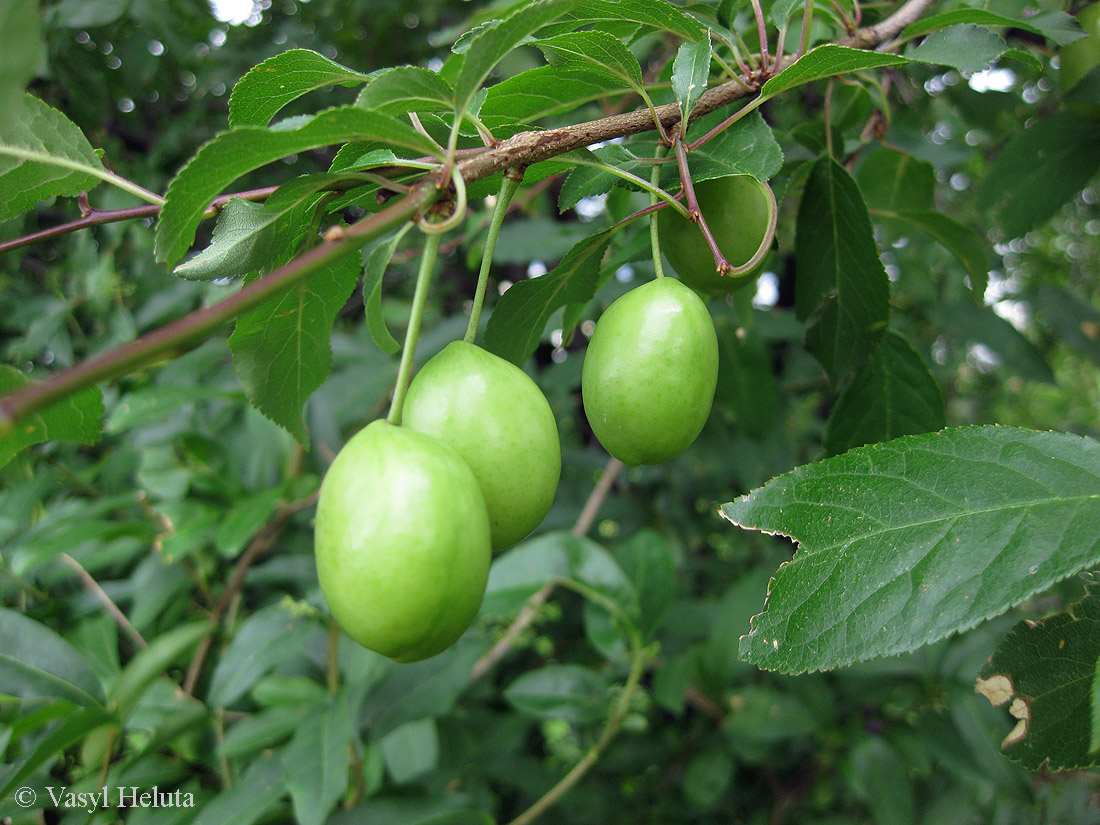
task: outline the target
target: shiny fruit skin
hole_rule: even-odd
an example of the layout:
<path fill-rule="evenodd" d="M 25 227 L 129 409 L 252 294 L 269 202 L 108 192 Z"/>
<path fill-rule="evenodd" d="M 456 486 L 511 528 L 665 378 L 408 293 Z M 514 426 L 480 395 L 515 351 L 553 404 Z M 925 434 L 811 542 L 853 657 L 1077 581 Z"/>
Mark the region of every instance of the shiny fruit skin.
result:
<path fill-rule="evenodd" d="M 695 440 L 707 420 L 715 392 L 718 364 L 718 344 L 713 322 L 703 302 L 691 288 L 667 276 L 637 287 L 613 302 L 598 321 L 586 353 L 582 373 L 582 397 L 587 418 L 596 437 L 611 455 L 630 465 L 661 463 L 679 454 Z"/>
<path fill-rule="evenodd" d="M 732 176 L 698 182 L 694 187 L 700 210 L 727 261 L 734 267 L 743 265 L 756 253 L 767 231 L 769 204 L 761 184 L 750 176 Z M 700 228 L 670 208 L 659 211 L 659 235 L 663 253 L 682 281 L 700 292 L 708 294 L 728 294 L 755 280 L 759 272 L 755 270 L 735 276 L 721 276 L 717 273 L 713 257 Z"/>
<path fill-rule="evenodd" d="M 493 550 L 509 546 L 530 534 L 542 521 L 554 501 L 561 470 L 561 450 L 556 421 L 547 400 L 533 380 L 515 365 L 473 344 L 455 340 L 421 368 L 410 385 L 403 412 L 403 425 L 438 438 L 453 447 L 466 460 L 481 485 L 490 519 Z"/>
<path fill-rule="evenodd" d="M 1060 81 L 1063 95 L 1068 93 L 1083 77 L 1100 64 L 1100 3 L 1094 3 L 1081 11 L 1076 18 L 1086 35 L 1063 48 L 1060 53 Z M 1100 121 L 1100 107 L 1089 103 L 1070 103 L 1067 108 L 1082 120 L 1093 121 Z"/>
<path fill-rule="evenodd" d="M 378 420 L 357 433 L 336 456 L 322 483 L 316 515 L 315 548 L 320 587 L 335 619 L 350 636 L 365 647 L 401 662 L 419 661 L 441 652 L 461 636 L 478 612 L 486 583 L 491 556 L 488 518 L 480 488 L 470 468 L 452 448 L 427 435 Z"/>

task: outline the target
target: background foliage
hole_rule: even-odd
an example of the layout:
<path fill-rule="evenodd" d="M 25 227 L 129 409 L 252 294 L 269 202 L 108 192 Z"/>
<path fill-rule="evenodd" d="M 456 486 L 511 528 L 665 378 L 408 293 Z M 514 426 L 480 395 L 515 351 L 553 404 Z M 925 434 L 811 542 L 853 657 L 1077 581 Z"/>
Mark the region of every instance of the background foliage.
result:
<path fill-rule="evenodd" d="M 194 793 L 195 809 L 127 811 L 127 822 L 506 822 L 526 810 L 597 742 L 610 715 L 623 729 L 549 816 L 566 822 L 1097 823 L 1095 774 L 1077 769 L 1093 760 L 1097 598 L 1073 573 L 1096 566 L 1097 444 L 1100 427 L 1100 142 L 1096 126 L 1066 110 L 1054 65 L 1070 24 L 1051 13 L 1078 10 L 1052 0 L 937 3 L 930 13 L 956 16 L 912 33 L 904 65 L 797 85 L 776 82 L 761 109 L 691 157 L 697 180 L 737 171 L 769 179 L 781 206 L 777 241 L 756 294 L 709 301 L 722 349 L 716 406 L 697 444 L 667 465 L 624 469 L 613 481 L 587 539 L 570 532 L 607 465 L 586 424 L 578 395 L 585 342 L 602 307 L 653 274 L 645 226 L 581 243 L 648 203 L 646 196 L 567 160 L 529 173 L 495 249 L 487 344 L 527 366 L 553 405 L 563 444 L 563 478 L 553 510 L 534 537 L 497 557 L 480 619 L 453 649 L 426 662 L 399 666 L 358 647 L 335 628 L 318 591 L 312 553 L 312 498 L 329 461 L 352 432 L 384 413 L 397 370 L 396 341 L 408 318 L 420 236 L 405 235 L 389 268 L 371 246 L 310 287 L 310 319 L 334 322 L 328 378 L 323 345 L 300 368 L 302 396 L 287 396 L 270 351 L 290 335 L 279 307 L 261 305 L 196 347 L 66 400 L 0 443 L 0 816 L 15 822 L 108 822 L 120 814 L 45 806 L 43 788 L 155 787 Z M 110 169 L 159 194 L 207 139 L 274 113 L 230 107 L 230 90 L 258 63 L 293 48 L 308 48 L 361 76 L 404 63 L 439 70 L 457 36 L 505 7 L 433 0 L 265 0 L 239 25 L 217 20 L 205 2 L 65 1 L 41 5 L 43 50 L 29 92 L 75 122 Z M 906 615 L 890 614 L 887 634 L 834 631 L 802 662 L 769 651 L 775 624 L 792 638 L 801 625 L 784 615 L 749 627 L 792 543 L 729 522 L 795 536 L 802 561 L 780 572 L 823 604 L 801 622 L 813 634 L 842 600 L 804 576 L 820 543 L 833 547 L 820 510 L 803 519 L 772 504 L 784 489 L 875 465 L 889 439 L 907 462 L 937 429 L 988 423 L 1077 436 L 961 429 L 918 469 L 957 482 L 958 530 L 1018 563 L 1007 571 L 972 570 L 976 598 L 954 623 L 905 641 Z M 279 214 L 239 200 L 199 228 L 195 249 L 210 248 L 176 276 L 156 262 L 151 216 L 61 236 L 0 255 L 0 390 L 7 391 L 119 345 L 238 290 L 224 275 L 268 272 L 311 227 L 300 210 L 320 190 L 308 179 L 273 198 Z M 657 104 L 677 101 L 672 75 L 683 36 L 611 22 L 580 45 L 603 48 L 600 73 L 569 74 L 573 34 L 506 52 L 479 114 L 502 137 L 527 127 L 567 125 L 637 107 L 643 85 Z M 468 223 L 447 238 L 416 356 L 420 364 L 465 330 L 494 187 L 472 188 Z M 233 182 L 233 192 L 349 168 L 359 159 L 307 136 L 291 151 L 282 130 L 267 164 Z M 1071 709 L 1069 734 L 1041 728 L 1042 705 L 1030 708 L 1037 735 L 1000 751 L 1016 720 L 974 692 L 977 675 L 1018 674 L 1018 692 L 1047 696 L 1051 715 Z M 862 513 L 900 531 L 921 518 L 919 495 L 867 483 Z M 849 557 L 852 591 L 896 584 L 900 541 Z M 12 238 L 77 217 L 73 200 L 61 198 L 5 212 L 0 238 Z M 976 523 L 970 495 L 1019 505 L 1037 524 L 1030 542 L 994 537 L 1004 520 Z M 1041 498 L 1008 469 L 1085 503 L 1075 536 L 1048 531 L 1073 519 L 1032 506 Z M 648 178 L 651 133 L 595 150 L 600 159 Z M 324 85 L 287 105 L 280 118 L 356 101 L 356 90 L 327 75 Z M 723 2 L 691 8 L 755 38 L 749 5 Z M 621 704 L 632 654 L 629 625 L 648 650 L 640 689 Z M 379 207 L 372 193 L 330 202 L 335 220 L 353 220 Z M 820 3 L 810 42 L 823 43 L 844 34 L 831 7 Z M 564 285 L 576 293 L 525 317 L 519 299 Z M 99 210 L 136 206 L 133 195 L 101 185 L 89 198 Z M 993 480 L 958 463 L 986 459 L 989 449 L 1013 454 Z M 1026 656 L 1081 637 L 1061 669 Z M 1077 465 L 1048 479 L 1025 446 Z M 838 509 L 860 498 L 856 489 L 824 491 L 815 506 Z M 531 92 L 554 75 L 566 102 L 550 105 Z M 376 79 L 374 104 L 417 108 Z M 21 785 L 39 790 L 39 805 L 23 809 L 11 795 Z M 796 3 L 763 4 L 780 25 Z M 828 301 L 872 309 L 831 317 Z M 845 524 L 834 541 L 858 543 L 857 528 Z M 863 293 L 878 273 L 889 295 Z M 5 205 L 20 189 L 0 175 Z M 830 267 L 830 242 L 851 246 Z M 737 498 L 799 466 L 751 499 Z M 954 574 L 967 558 L 936 557 Z M 417 101 L 439 93 L 421 77 Z M 869 19 L 891 11 L 866 4 Z"/>

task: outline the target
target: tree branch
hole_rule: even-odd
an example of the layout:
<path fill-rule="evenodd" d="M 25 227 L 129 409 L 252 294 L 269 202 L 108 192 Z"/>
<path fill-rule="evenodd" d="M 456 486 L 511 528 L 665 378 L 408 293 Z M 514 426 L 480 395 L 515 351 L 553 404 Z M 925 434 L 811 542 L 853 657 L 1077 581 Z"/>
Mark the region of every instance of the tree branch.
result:
<path fill-rule="evenodd" d="M 0 399 L 0 436 L 26 417 L 54 401 L 99 382 L 112 379 L 149 364 L 204 337 L 234 317 L 304 279 L 331 262 L 423 210 L 439 196 L 435 173 L 429 173 L 413 186 L 409 194 L 355 224 L 282 267 L 244 287 L 240 292 L 109 352 L 59 372 L 44 381 L 20 389 Z M 520 169 L 594 143 L 656 129 L 658 123 L 666 129 L 676 126 L 681 116 L 678 102 L 650 109 L 646 108 L 557 129 L 523 132 L 491 148 L 479 149 L 456 162 L 464 181 L 471 183 L 503 172 L 510 167 Z M 935 0 L 908 0 L 893 14 L 876 24 L 840 41 L 842 45 L 868 49 L 880 45 L 918 18 Z M 692 110 L 691 121 L 751 94 L 741 79 L 706 90 Z"/>

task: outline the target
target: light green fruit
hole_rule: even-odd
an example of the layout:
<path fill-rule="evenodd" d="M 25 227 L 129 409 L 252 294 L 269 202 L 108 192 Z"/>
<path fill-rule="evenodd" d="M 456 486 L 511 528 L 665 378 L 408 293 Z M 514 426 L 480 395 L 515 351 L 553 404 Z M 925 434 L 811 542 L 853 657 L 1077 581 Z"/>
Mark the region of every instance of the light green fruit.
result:
<path fill-rule="evenodd" d="M 734 267 L 744 265 L 756 254 L 769 232 L 771 201 L 764 184 L 749 176 L 731 176 L 703 181 L 693 185 L 700 211 L 726 260 Z M 663 253 L 682 281 L 701 292 L 709 294 L 727 294 L 755 280 L 760 268 L 736 276 L 718 275 L 712 253 L 698 224 L 687 220 L 671 208 L 659 212 L 659 235 Z"/>
<path fill-rule="evenodd" d="M 1060 53 L 1060 79 L 1063 95 L 1073 89 L 1086 75 L 1100 64 L 1100 3 L 1095 3 L 1084 8 L 1077 16 L 1077 20 L 1086 35 L 1063 48 Z M 1070 103 L 1067 108 L 1083 120 L 1094 121 L 1100 120 L 1100 107 L 1092 103 Z"/>
<path fill-rule="evenodd" d="M 714 324 L 703 302 L 691 288 L 667 276 L 634 289 L 614 301 L 599 320 L 586 353 L 582 373 L 583 404 L 590 426 L 599 441 L 611 455 L 631 465 L 661 463 L 679 454 L 696 439 L 710 413 L 717 381 L 718 347 Z"/>
<path fill-rule="evenodd" d="M 401 662 L 419 661 L 439 653 L 459 638 L 477 614 L 483 596 L 491 557 L 488 518 L 483 497 L 474 474 L 456 451 L 433 437 L 379 420 L 357 433 L 338 454 L 322 482 L 316 517 L 315 546 L 318 575 L 323 595 L 339 625 L 361 645 Z"/>
<path fill-rule="evenodd" d="M 553 503 L 561 471 L 561 449 L 555 418 L 547 400 L 533 380 L 517 366 L 473 344 L 455 340 L 423 366 L 410 385 L 403 412 L 403 425 L 436 437 L 455 448 L 470 466 L 481 485 L 489 515 L 494 550 L 509 546 L 531 533 L 542 521 Z"/>

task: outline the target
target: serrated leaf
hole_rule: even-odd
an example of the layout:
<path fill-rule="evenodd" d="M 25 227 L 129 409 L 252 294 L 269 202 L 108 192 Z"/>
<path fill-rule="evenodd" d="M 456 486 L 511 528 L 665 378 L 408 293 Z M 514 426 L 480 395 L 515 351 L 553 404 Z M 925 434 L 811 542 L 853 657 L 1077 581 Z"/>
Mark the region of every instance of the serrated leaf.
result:
<path fill-rule="evenodd" d="M 360 275 L 360 256 L 349 252 L 331 263 L 326 268 L 239 316 L 229 344 L 238 373 L 249 399 L 259 410 L 292 433 L 301 444 L 308 445 L 308 436 L 302 420 L 302 408 L 308 398 L 327 377 L 331 367 L 331 351 L 329 340 L 335 317 L 351 295 Z"/>
<path fill-rule="evenodd" d="M 827 454 L 836 455 L 865 444 L 887 441 L 900 436 L 930 432 L 945 427 L 944 402 L 938 385 L 924 360 L 901 335 L 888 330 L 868 360 L 839 397 L 826 424 L 824 443 Z"/>
<path fill-rule="evenodd" d="M 333 61 L 309 49 L 291 49 L 265 60 L 248 71 L 234 86 L 229 99 L 229 123 L 234 128 L 246 126 L 266 126 L 274 115 L 289 103 L 311 91 L 332 85 L 347 86 L 359 85 L 370 80 L 369 76 Z"/>
<path fill-rule="evenodd" d="M 534 351 L 542 335 L 546 323 L 555 310 L 569 303 L 586 302 L 591 299 L 596 287 L 601 261 L 612 236 L 605 231 L 577 242 L 553 271 L 539 277 L 515 283 L 501 297 L 488 321 L 484 340 L 485 348 L 520 367 Z"/>
<path fill-rule="evenodd" d="M 293 802 L 297 822 L 301 825 L 321 825 L 349 785 L 349 745 L 355 736 L 357 725 L 354 712 L 353 691 L 345 687 L 337 693 L 320 713 L 305 720 L 282 753 L 283 774 Z"/>
<path fill-rule="evenodd" d="M 706 143 L 690 153 L 689 160 L 692 179 L 697 182 L 733 175 L 750 175 L 762 181 L 767 181 L 779 171 L 783 162 L 782 151 L 771 130 L 759 112 L 753 112 Z M 674 185 L 679 179 L 674 164 L 668 164 L 667 171 L 662 171 L 662 183 L 666 188 Z M 701 122 L 693 125 L 701 133 L 706 131 Z"/>
<path fill-rule="evenodd" d="M 532 124 L 544 118 L 570 112 L 585 103 L 633 91 L 627 84 L 609 84 L 607 78 L 602 76 L 562 75 L 552 66 L 541 66 L 510 77 L 490 87 L 481 113 L 484 118 L 505 118 L 520 125 Z"/>
<path fill-rule="evenodd" d="M 606 32 L 597 30 L 564 33 L 551 38 L 537 40 L 533 42 L 544 54 L 552 67 L 561 73 L 580 73 L 588 76 L 603 77 L 614 83 L 624 83 L 640 93 L 644 93 L 644 82 L 638 60 L 618 38 Z"/>
<path fill-rule="evenodd" d="M 976 305 L 966 302 L 955 302 L 937 305 L 930 310 L 931 317 L 950 334 L 963 343 L 979 342 L 993 350 L 1003 361 L 1008 368 L 1026 379 L 1051 383 L 1055 381 L 1053 371 L 1040 351 L 1008 321 L 995 314 L 990 307 Z"/>
<path fill-rule="evenodd" d="M 364 310 L 369 332 L 373 341 L 386 353 L 392 355 L 399 351 L 401 345 L 388 330 L 382 311 L 381 296 L 381 289 L 383 277 L 397 246 L 404 236 L 404 232 L 399 232 L 363 252 L 364 265 L 363 276 L 363 290 Z"/>
<path fill-rule="evenodd" d="M 872 211 L 875 215 L 904 222 L 921 230 L 936 240 L 961 263 L 970 278 L 971 290 L 979 300 L 984 295 L 988 283 L 989 259 L 987 244 L 976 231 L 937 211 L 927 210 Z"/>
<path fill-rule="evenodd" d="M 93 386 L 49 404 L 43 409 L 14 424 L 10 432 L 0 435 L 0 467 L 4 466 L 19 452 L 26 447 L 55 440 L 71 441 L 84 444 L 94 444 L 101 436 L 104 407 L 100 390 Z M 20 371 L 7 365 L 0 365 L 0 395 L 5 395 L 31 383 L 30 379 Z"/>
<path fill-rule="evenodd" d="M 0 221 L 30 210 L 39 201 L 60 195 L 73 196 L 95 187 L 107 174 L 100 160 L 80 129 L 63 114 L 32 95 L 24 94 L 21 106 L 13 107 L 0 123 Z"/>
<path fill-rule="evenodd" d="M 1082 122 L 1066 112 L 1040 119 L 1012 137 L 985 174 L 978 194 L 980 208 L 994 208 L 999 222 L 1008 238 L 1019 237 L 1045 222 L 1066 202 L 1085 186 L 1100 166 L 1100 124 Z"/>
<path fill-rule="evenodd" d="M 0 54 L 0 110 L 8 117 L 14 116 L 22 105 L 24 92 L 27 85 L 34 76 L 42 46 L 41 24 L 37 0 L 8 0 L 0 5 L 0 32 L 18 32 L 18 36 L 5 38 Z"/>
<path fill-rule="evenodd" d="M 173 264 L 181 258 L 194 238 L 196 228 L 204 212 L 215 196 L 240 176 L 286 156 L 323 146 L 353 141 L 374 142 L 409 149 L 419 154 L 434 155 L 438 149 L 434 143 L 411 127 L 388 116 L 352 105 L 325 110 L 296 128 L 274 128 L 244 127 L 220 134 L 203 146 L 169 185 L 166 202 L 157 225 L 155 249 L 158 261 Z"/>
<path fill-rule="evenodd" d="M 17 612 L 0 607 L 0 693 L 25 698 L 58 698 L 83 706 L 102 709 L 104 695 L 98 679 L 78 653 L 68 642 L 44 625 Z"/>
<path fill-rule="evenodd" d="M 709 32 L 706 37 L 694 43 L 690 42 L 682 44 L 679 48 L 673 63 L 672 88 L 680 105 L 682 122 L 686 124 L 692 109 L 706 88 L 710 72 L 711 48 Z"/>
<path fill-rule="evenodd" d="M 806 334 L 806 347 L 824 367 L 835 382 L 841 376 L 860 367 L 876 346 L 887 325 L 889 317 L 889 282 L 876 247 L 871 223 L 857 186 L 845 169 L 830 158 L 822 157 L 811 169 L 798 210 L 796 229 L 796 313 L 800 321 L 813 320 Z"/>
<path fill-rule="evenodd" d="M 461 113 L 465 111 L 489 74 L 499 61 L 532 34 L 544 25 L 558 18 L 576 4 L 576 0 L 536 0 L 532 2 L 518 5 L 515 11 L 506 18 L 488 23 L 473 37 L 468 40 L 464 50 L 464 58 L 455 83 L 455 111 Z"/>
<path fill-rule="evenodd" d="M 766 82 L 761 89 L 759 98 L 761 102 L 802 84 L 829 77 L 877 68 L 900 65 L 909 62 L 907 58 L 879 52 L 856 49 L 827 43 L 808 52 L 800 59 Z"/>
<path fill-rule="evenodd" d="M 1045 12 L 1022 19 L 1008 17 L 985 9 L 975 8 L 963 8 L 925 17 L 907 26 L 898 37 L 905 40 L 959 24 L 973 24 L 1016 28 L 1043 36 L 1060 46 L 1064 46 L 1084 36 L 1072 17 L 1061 11 Z"/>
<path fill-rule="evenodd" d="M 451 87 L 439 74 L 420 67 L 405 66 L 385 69 L 371 80 L 359 95 L 356 105 L 391 115 L 399 115 L 409 112 L 427 112 L 450 111 L 454 108 L 454 93 Z"/>
<path fill-rule="evenodd" d="M 1002 745 L 1003 752 L 1029 769 L 1055 771 L 1091 767 L 1100 764 L 1100 756 L 1095 747 L 1096 714 L 1094 704 L 1100 655 L 1100 595 L 1095 580 L 1089 586 L 1083 599 L 1067 609 L 1037 621 L 1022 621 L 1000 642 L 982 671 L 976 690 L 997 706 L 1010 702 L 1011 713 L 1019 721 Z"/>
<path fill-rule="evenodd" d="M 784 28 L 791 16 L 804 7 L 804 0 L 776 0 L 769 11 L 768 16 L 769 21 L 778 29 Z"/>
<path fill-rule="evenodd" d="M 505 689 L 503 695 L 510 705 L 520 712 L 538 719 L 563 718 L 575 724 L 587 724 L 599 721 L 606 715 L 607 703 L 607 685 L 603 677 L 591 669 L 575 665 L 549 665 L 520 676 Z"/>
<path fill-rule="evenodd" d="M 571 16 L 576 19 L 587 21 L 610 20 L 637 23 L 651 29 L 668 31 L 689 40 L 698 40 L 706 35 L 706 30 L 693 18 L 680 9 L 663 0 L 588 0 L 576 6 Z"/>
<path fill-rule="evenodd" d="M 978 72 L 986 69 L 1008 48 L 1002 37 L 981 26 L 970 24 L 959 24 L 932 33 L 906 55 L 912 60 L 927 63 L 951 66 L 961 72 Z"/>
<path fill-rule="evenodd" d="M 1073 435 L 988 426 L 951 429 L 864 447 L 795 470 L 720 508 L 723 516 L 740 527 L 791 536 L 799 545 L 793 560 L 777 569 L 763 612 L 754 618 L 750 633 L 741 639 L 740 655 L 759 666 L 791 673 L 827 669 L 909 651 L 967 629 L 999 614 L 1067 576 L 1100 563 L 1100 443 Z"/>

